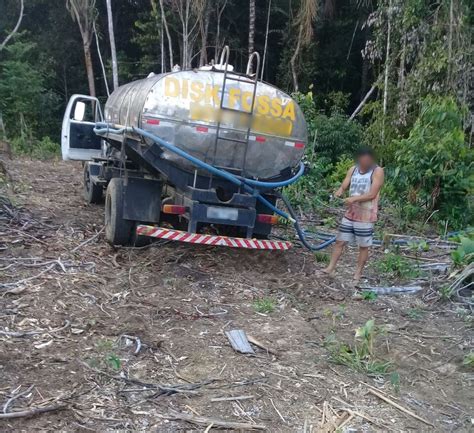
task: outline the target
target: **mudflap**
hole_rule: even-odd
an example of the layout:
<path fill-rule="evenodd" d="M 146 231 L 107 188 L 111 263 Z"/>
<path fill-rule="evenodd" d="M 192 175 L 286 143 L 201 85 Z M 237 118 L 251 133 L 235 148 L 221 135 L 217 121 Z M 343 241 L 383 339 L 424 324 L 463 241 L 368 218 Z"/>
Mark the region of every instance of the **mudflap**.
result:
<path fill-rule="evenodd" d="M 158 223 L 160 219 L 161 207 L 162 181 L 152 179 L 128 177 L 130 178 L 124 178 L 124 184 L 123 217 L 128 220 L 140 222 Z"/>

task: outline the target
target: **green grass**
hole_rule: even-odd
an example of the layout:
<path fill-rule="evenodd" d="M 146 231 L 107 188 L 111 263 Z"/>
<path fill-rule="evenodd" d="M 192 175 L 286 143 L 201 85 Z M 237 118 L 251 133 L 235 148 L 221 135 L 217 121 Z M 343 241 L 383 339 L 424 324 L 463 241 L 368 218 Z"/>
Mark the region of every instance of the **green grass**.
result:
<path fill-rule="evenodd" d="M 254 301 L 253 306 L 256 312 L 265 314 L 272 313 L 275 309 L 275 301 L 269 298 L 262 298 Z"/>
<path fill-rule="evenodd" d="M 392 364 L 391 362 L 381 360 L 376 357 L 374 347 L 374 341 L 379 332 L 373 319 L 368 321 L 361 327 L 356 329 L 354 343 L 352 345 L 338 342 L 334 334 L 325 339 L 325 345 L 328 349 L 330 353 L 330 358 L 332 362 L 346 366 L 356 371 L 371 375 L 382 375 L 387 374 L 389 369 Z"/>
<path fill-rule="evenodd" d="M 470 352 L 464 356 L 463 362 L 463 366 L 467 367 L 470 369 L 474 369 L 474 352 Z"/>
<path fill-rule="evenodd" d="M 425 313 L 421 308 L 415 307 L 413 308 L 412 308 L 407 311 L 407 315 L 413 320 L 418 320 L 422 319 Z"/>
<path fill-rule="evenodd" d="M 327 253 L 326 253 L 319 251 L 315 251 L 313 254 L 316 262 L 328 264 L 330 260 L 330 255 Z"/>
<path fill-rule="evenodd" d="M 361 295 L 363 300 L 372 301 L 376 300 L 378 295 L 374 292 L 369 290 L 364 290 Z"/>
<path fill-rule="evenodd" d="M 412 265 L 410 261 L 403 257 L 399 254 L 394 252 L 389 252 L 381 259 L 376 263 L 376 267 L 379 272 L 400 278 L 408 279 L 413 278 L 420 276 L 420 271 Z"/>

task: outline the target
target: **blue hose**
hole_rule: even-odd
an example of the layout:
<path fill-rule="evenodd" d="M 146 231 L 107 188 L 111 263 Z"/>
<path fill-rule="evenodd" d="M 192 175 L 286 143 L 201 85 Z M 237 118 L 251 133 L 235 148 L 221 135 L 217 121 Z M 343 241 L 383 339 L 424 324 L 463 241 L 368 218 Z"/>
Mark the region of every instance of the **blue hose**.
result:
<path fill-rule="evenodd" d="M 252 187 L 246 183 L 248 179 L 240 178 L 224 170 L 218 169 L 215 167 L 202 161 L 179 148 L 148 132 L 139 128 L 111 128 L 107 123 L 97 123 L 94 132 L 98 135 L 102 135 L 111 132 L 117 134 L 122 134 L 127 130 L 134 132 L 155 142 L 176 154 L 186 159 L 195 165 L 213 174 L 221 177 L 238 186 L 242 186 L 246 191 L 256 197 L 256 199 L 276 213 L 284 218 L 294 222 L 293 218 L 284 212 L 277 208 L 264 197 L 259 192 L 257 189 Z M 297 179 L 292 178 L 294 183 Z"/>
<path fill-rule="evenodd" d="M 331 237 L 318 245 L 312 245 L 307 242 L 304 232 L 301 228 L 297 220 L 296 215 L 287 198 L 280 194 L 280 196 L 289 211 L 289 215 L 279 209 L 270 202 L 261 194 L 257 188 L 273 189 L 287 186 L 297 181 L 304 174 L 304 164 L 301 162 L 297 173 L 291 178 L 284 181 L 276 182 L 266 182 L 240 177 L 206 163 L 191 155 L 174 145 L 140 128 L 115 128 L 106 123 L 97 123 L 94 132 L 98 135 L 103 135 L 111 132 L 117 134 L 122 134 L 127 131 L 134 132 L 155 142 L 172 152 L 186 159 L 195 165 L 213 174 L 221 177 L 238 186 L 242 186 L 245 190 L 274 212 L 292 222 L 300 240 L 304 246 L 313 251 L 320 250 L 327 247 L 335 241 L 335 237 Z"/>

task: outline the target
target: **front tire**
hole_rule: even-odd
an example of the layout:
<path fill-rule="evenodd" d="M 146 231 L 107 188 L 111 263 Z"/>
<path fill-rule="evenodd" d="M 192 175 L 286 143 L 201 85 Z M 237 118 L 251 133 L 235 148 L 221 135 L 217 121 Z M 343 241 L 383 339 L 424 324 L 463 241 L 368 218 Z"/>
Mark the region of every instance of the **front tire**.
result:
<path fill-rule="evenodd" d="M 86 201 L 90 204 L 97 204 L 103 202 L 103 186 L 99 184 L 94 184 L 91 179 L 90 167 L 89 163 L 85 163 L 84 166 L 83 190 L 83 194 Z"/>
<path fill-rule="evenodd" d="M 107 187 L 105 209 L 105 232 L 107 241 L 112 245 L 120 245 L 124 246 L 129 245 L 132 239 L 133 230 L 135 226 L 134 222 L 123 218 L 123 204 L 124 190 L 123 179 L 119 178 L 113 178 L 109 183 Z"/>

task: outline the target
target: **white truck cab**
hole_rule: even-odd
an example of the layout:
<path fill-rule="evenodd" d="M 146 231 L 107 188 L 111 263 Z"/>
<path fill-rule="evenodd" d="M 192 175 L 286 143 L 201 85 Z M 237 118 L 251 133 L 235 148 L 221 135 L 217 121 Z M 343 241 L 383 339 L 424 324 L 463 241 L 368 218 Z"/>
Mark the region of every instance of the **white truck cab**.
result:
<path fill-rule="evenodd" d="M 103 116 L 99 100 L 95 97 L 84 95 L 76 94 L 70 97 L 63 119 L 61 137 L 61 148 L 63 160 L 72 160 L 89 161 L 95 158 L 99 158 L 103 156 L 103 148 L 102 139 L 94 133 L 95 123 L 103 121 Z"/>

